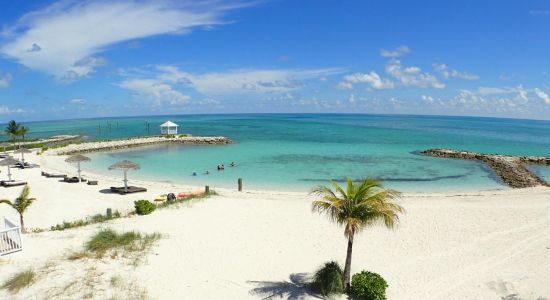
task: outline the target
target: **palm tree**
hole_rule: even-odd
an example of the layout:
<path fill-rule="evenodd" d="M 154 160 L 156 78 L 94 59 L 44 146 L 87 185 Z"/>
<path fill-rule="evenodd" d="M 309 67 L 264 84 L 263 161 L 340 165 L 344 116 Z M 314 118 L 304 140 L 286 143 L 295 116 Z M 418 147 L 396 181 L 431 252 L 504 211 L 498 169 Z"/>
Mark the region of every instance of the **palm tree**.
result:
<path fill-rule="evenodd" d="M 312 206 L 312 211 L 326 214 L 331 220 L 345 227 L 344 234 L 348 240 L 346 260 L 343 277 L 343 283 L 348 295 L 351 290 L 350 275 L 353 243 L 355 234 L 359 232 L 363 229 L 378 224 L 382 224 L 390 229 L 394 228 L 399 220 L 398 213 L 404 213 L 404 209 L 399 205 L 391 201 L 400 197 L 400 193 L 390 189 L 385 189 L 381 182 L 376 179 L 370 178 L 365 179 L 361 182 L 354 183 L 348 176 L 346 190 L 333 180 L 330 181 L 332 188 L 328 186 L 319 186 L 311 192 L 322 199 L 313 201 Z"/>
<path fill-rule="evenodd" d="M 28 132 L 28 127 L 24 126 L 20 126 L 17 132 L 19 134 L 16 134 L 22 136 L 23 142 L 25 141 L 25 136 Z"/>
<path fill-rule="evenodd" d="M 3 203 L 10 205 L 13 208 L 19 213 L 20 219 L 21 229 L 23 233 L 25 233 L 24 220 L 23 215 L 26 210 L 35 200 L 34 198 L 29 198 L 30 189 L 29 186 L 25 186 L 18 197 L 17 197 L 13 203 L 11 201 L 4 199 L 0 199 L 0 204 Z"/>
<path fill-rule="evenodd" d="M 14 120 L 10 120 L 12 121 L 9 121 L 7 126 L 5 129 L 5 133 L 9 135 L 12 139 L 14 146 L 15 148 L 15 141 L 17 136 L 19 135 L 21 126 Z"/>

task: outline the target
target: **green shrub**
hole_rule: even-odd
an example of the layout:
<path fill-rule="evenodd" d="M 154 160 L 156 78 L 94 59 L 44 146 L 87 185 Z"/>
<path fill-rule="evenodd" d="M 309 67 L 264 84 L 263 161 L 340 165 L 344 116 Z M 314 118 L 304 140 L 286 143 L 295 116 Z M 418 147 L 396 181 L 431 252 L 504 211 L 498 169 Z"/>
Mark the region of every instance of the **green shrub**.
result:
<path fill-rule="evenodd" d="M 151 213 L 156 209 L 156 205 L 153 203 L 147 200 L 139 200 L 134 202 L 135 204 L 135 209 L 137 214 L 140 215 L 146 215 Z"/>
<path fill-rule="evenodd" d="M 373 300 L 386 300 L 386 289 L 388 286 L 387 282 L 379 274 L 372 272 L 367 271 L 363 271 L 360 273 L 354 274 L 352 277 L 352 294 L 362 299 Z"/>
<path fill-rule="evenodd" d="M 341 268 L 337 262 L 333 261 L 325 263 L 323 267 L 319 268 L 314 275 L 313 279 L 311 283 L 311 287 L 317 292 L 325 296 L 333 294 L 340 294 L 344 292 L 343 281 L 343 272 Z"/>

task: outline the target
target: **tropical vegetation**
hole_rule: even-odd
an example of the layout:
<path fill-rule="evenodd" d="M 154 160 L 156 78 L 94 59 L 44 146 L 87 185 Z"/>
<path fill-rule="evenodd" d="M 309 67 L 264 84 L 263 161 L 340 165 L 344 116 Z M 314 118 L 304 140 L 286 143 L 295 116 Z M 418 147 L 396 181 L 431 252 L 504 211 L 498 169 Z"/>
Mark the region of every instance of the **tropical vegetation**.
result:
<path fill-rule="evenodd" d="M 25 185 L 19 196 L 12 202 L 6 199 L 0 199 L 0 204 L 3 203 L 9 205 L 19 213 L 20 219 L 21 229 L 24 234 L 25 232 L 24 219 L 23 215 L 27 209 L 36 199 L 29 197 L 30 189 L 28 185 Z"/>
<path fill-rule="evenodd" d="M 13 144 L 15 145 L 17 138 L 17 137 L 22 136 L 23 140 L 24 141 L 27 134 L 29 130 L 29 128 L 18 123 L 14 120 L 10 120 L 12 121 L 9 121 L 4 131 L 11 139 Z"/>
<path fill-rule="evenodd" d="M 386 300 L 386 290 L 388 286 L 387 282 L 379 274 L 372 272 L 367 271 L 363 271 L 360 273 L 354 274 L 352 280 L 352 294 L 357 297 L 362 299 L 373 300 Z"/>
<path fill-rule="evenodd" d="M 316 271 L 313 277 L 311 284 L 311 288 L 322 295 L 327 296 L 333 294 L 340 294 L 344 292 L 343 279 L 343 273 L 342 269 L 338 263 L 333 261 L 326 263 L 320 268 Z"/>
<path fill-rule="evenodd" d="M 344 234 L 348 241 L 346 259 L 343 274 L 343 284 L 347 293 L 351 293 L 351 285 L 350 276 L 353 244 L 355 235 L 359 232 L 364 229 L 378 224 L 382 224 L 388 228 L 392 229 L 396 226 L 399 220 L 399 214 L 403 213 L 404 209 L 393 201 L 400 197 L 400 193 L 394 190 L 385 188 L 381 182 L 373 178 L 367 178 L 359 182 L 353 182 L 349 176 L 346 180 L 346 188 L 342 187 L 332 179 L 329 186 L 320 185 L 311 192 L 320 198 L 312 202 L 312 210 L 319 213 L 327 215 L 330 220 L 344 227 Z"/>
<path fill-rule="evenodd" d="M 156 205 L 153 203 L 147 200 L 137 200 L 139 201 L 134 201 L 135 206 L 135 210 L 138 215 L 146 215 L 151 213 L 156 209 Z"/>

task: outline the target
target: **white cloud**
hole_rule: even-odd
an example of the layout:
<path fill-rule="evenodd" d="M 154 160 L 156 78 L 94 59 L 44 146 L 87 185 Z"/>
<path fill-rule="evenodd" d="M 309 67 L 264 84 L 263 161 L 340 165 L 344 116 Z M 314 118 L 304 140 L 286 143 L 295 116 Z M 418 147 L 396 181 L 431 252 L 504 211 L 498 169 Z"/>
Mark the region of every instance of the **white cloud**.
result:
<path fill-rule="evenodd" d="M 394 89 L 394 83 L 390 80 L 381 78 L 376 72 L 372 71 L 369 73 L 357 73 L 345 76 L 344 81 L 339 83 L 339 87 L 346 89 L 350 89 L 353 88 L 353 84 L 360 83 L 364 83 L 369 84 L 370 88 L 379 90 L 380 89 Z"/>
<path fill-rule="evenodd" d="M 338 83 L 337 86 L 338 89 L 349 90 L 353 89 L 353 84 L 349 82 L 343 81 L 342 81 Z"/>
<path fill-rule="evenodd" d="M 517 97 L 522 100 L 524 101 L 528 101 L 529 100 L 528 96 L 528 92 L 524 89 L 522 85 L 519 85 L 516 89 L 517 93 Z"/>
<path fill-rule="evenodd" d="M 68 103 L 78 105 L 82 105 L 86 103 L 86 100 L 82 98 L 75 98 L 68 101 L 70 102 Z"/>
<path fill-rule="evenodd" d="M 185 34 L 196 28 L 222 24 L 222 16 L 226 11 L 250 5 L 242 2 L 225 2 L 214 0 L 201 2 L 183 1 L 154 1 L 150 0 L 136 1 L 108 1 L 102 0 L 81 2 L 73 1 L 60 1 L 40 10 L 30 12 L 19 19 L 16 24 L 4 30 L 2 35 L 9 41 L 0 48 L 1 53 L 30 68 L 48 73 L 60 78 L 80 77 L 89 75 L 95 67 L 102 63 L 94 55 L 118 43 L 163 34 Z"/>
<path fill-rule="evenodd" d="M 478 89 L 478 93 L 482 95 L 489 95 L 502 94 L 506 94 L 514 92 L 514 89 L 509 87 L 479 87 Z"/>
<path fill-rule="evenodd" d="M 446 79 L 451 78 L 449 77 L 456 78 L 466 80 L 478 80 L 479 76 L 478 75 L 466 72 L 462 72 L 454 69 L 450 69 L 447 65 L 439 63 L 434 63 L 433 65 L 434 69 L 438 72 Z"/>
<path fill-rule="evenodd" d="M 11 74 L 10 73 L 6 73 L 4 74 L 0 73 L 0 88 L 5 88 L 9 87 L 11 82 L 13 78 Z"/>
<path fill-rule="evenodd" d="M 165 104 L 177 105 L 184 104 L 190 99 L 190 97 L 174 89 L 172 86 L 157 79 L 127 79 L 117 85 L 125 89 L 133 91 L 139 96 L 141 96 L 145 99 L 153 101 L 153 105 L 158 106 Z"/>
<path fill-rule="evenodd" d="M 535 88 L 534 91 L 537 96 L 547 104 L 550 104 L 550 95 L 546 93 L 538 88 Z"/>
<path fill-rule="evenodd" d="M 387 74 L 392 76 L 401 82 L 404 86 L 413 86 L 425 88 L 431 88 L 440 89 L 445 88 L 445 84 L 441 82 L 434 76 L 428 73 L 422 73 L 422 70 L 420 68 L 413 66 L 409 67 L 403 66 L 399 60 L 393 59 L 386 64 L 385 70 Z"/>
<path fill-rule="evenodd" d="M 8 107 L 9 106 L 1 105 L 0 106 L 0 115 L 9 114 L 14 114 L 23 113 L 26 111 L 22 109 L 21 108 L 17 108 L 13 109 Z"/>
<path fill-rule="evenodd" d="M 232 70 L 221 72 L 213 72 L 197 74 L 184 72 L 175 66 L 167 65 L 169 66 L 157 66 L 158 71 L 162 72 L 157 76 L 158 80 L 175 84 L 185 84 L 191 86 L 199 92 L 206 95 L 211 95 L 249 93 L 281 93 L 288 92 L 303 86 L 303 80 L 316 79 L 322 76 L 327 76 L 339 73 L 342 70 L 332 68 L 324 69 L 295 70 L 291 69 L 244 69 Z"/>
<path fill-rule="evenodd" d="M 421 95 L 422 102 L 423 101 L 427 103 L 433 103 L 435 101 L 433 97 L 428 95 Z"/>
<path fill-rule="evenodd" d="M 403 55 L 411 52 L 411 50 L 406 46 L 400 46 L 393 49 L 388 50 L 386 49 L 380 49 L 380 55 L 384 57 L 399 57 Z"/>

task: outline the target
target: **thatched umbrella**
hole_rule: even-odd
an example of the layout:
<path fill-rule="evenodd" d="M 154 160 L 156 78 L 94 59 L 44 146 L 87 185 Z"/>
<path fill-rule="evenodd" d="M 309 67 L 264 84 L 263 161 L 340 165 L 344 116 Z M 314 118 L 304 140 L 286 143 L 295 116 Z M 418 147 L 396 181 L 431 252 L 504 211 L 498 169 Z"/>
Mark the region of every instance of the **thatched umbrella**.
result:
<path fill-rule="evenodd" d="M 20 153 L 22 158 L 22 160 L 20 160 L 24 163 L 25 162 L 24 155 L 26 153 L 32 153 L 32 151 L 27 149 L 23 147 L 20 148 L 14 151 L 15 154 Z"/>
<path fill-rule="evenodd" d="M 123 160 L 114 164 L 109 167 L 109 170 L 122 169 L 124 172 L 124 184 L 125 190 L 127 193 L 128 188 L 127 171 L 130 170 L 138 170 L 140 169 L 140 165 L 136 163 L 127 160 Z"/>
<path fill-rule="evenodd" d="M 82 181 L 81 176 L 81 162 L 88 162 L 91 160 L 90 158 L 83 155 L 82 155 L 79 154 L 68 157 L 65 161 L 65 162 L 72 163 L 76 163 L 77 165 L 78 171 L 78 175 L 79 181 Z"/>
<path fill-rule="evenodd" d="M 0 146 L 1 147 L 3 148 L 3 153 L 6 154 L 6 148 L 10 146 L 11 146 L 11 144 L 4 142 L 5 143 L 1 143 Z"/>
<path fill-rule="evenodd" d="M 11 175 L 10 166 L 13 165 L 20 163 L 19 160 L 13 158 L 13 157 L 9 157 L 2 160 L 0 160 L 0 166 L 7 166 L 8 168 L 8 180 L 11 181 Z"/>

